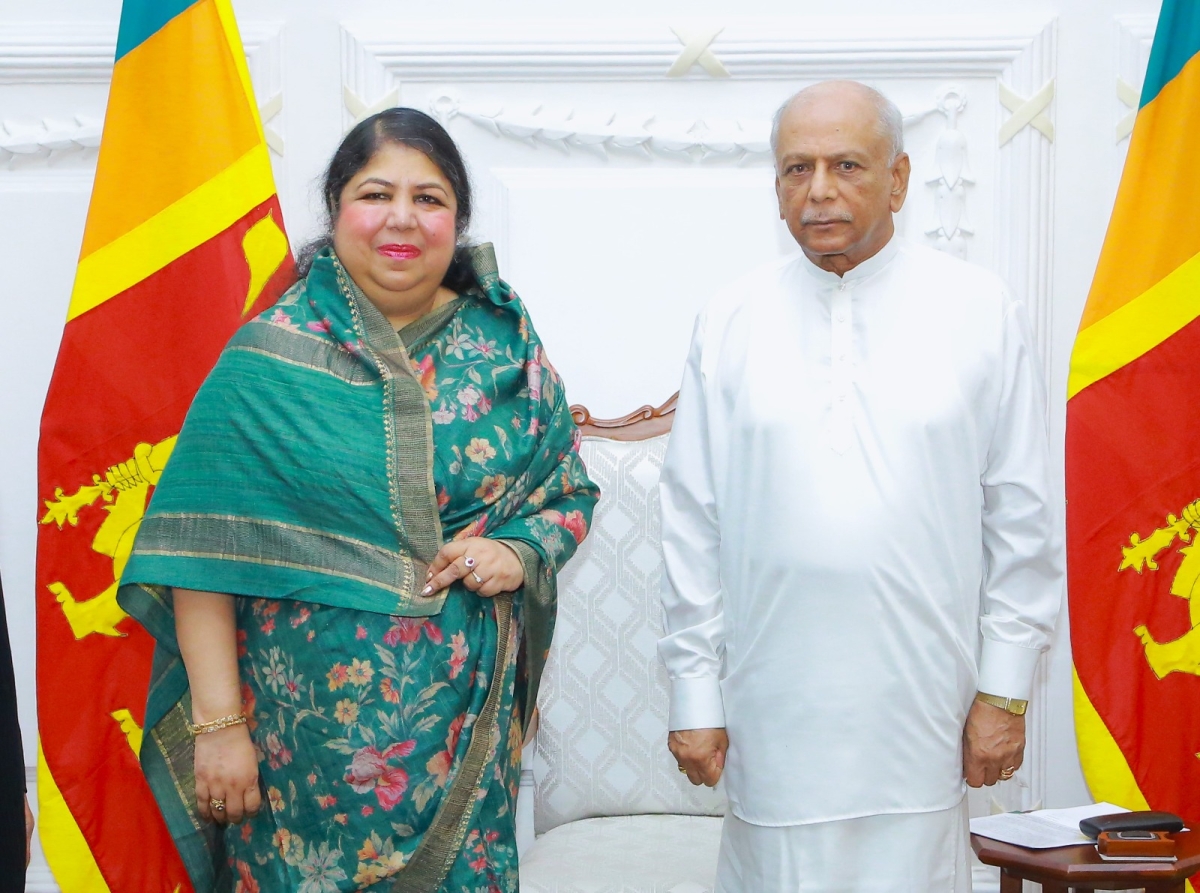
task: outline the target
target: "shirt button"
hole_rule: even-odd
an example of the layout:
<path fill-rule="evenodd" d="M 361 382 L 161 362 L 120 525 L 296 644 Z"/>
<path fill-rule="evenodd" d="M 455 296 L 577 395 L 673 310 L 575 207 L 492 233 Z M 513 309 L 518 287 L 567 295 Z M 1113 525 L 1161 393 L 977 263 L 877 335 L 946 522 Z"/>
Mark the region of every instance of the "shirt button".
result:
<path fill-rule="evenodd" d="M 845 318 L 844 314 L 838 314 L 836 318 L 840 322 L 844 322 Z"/>

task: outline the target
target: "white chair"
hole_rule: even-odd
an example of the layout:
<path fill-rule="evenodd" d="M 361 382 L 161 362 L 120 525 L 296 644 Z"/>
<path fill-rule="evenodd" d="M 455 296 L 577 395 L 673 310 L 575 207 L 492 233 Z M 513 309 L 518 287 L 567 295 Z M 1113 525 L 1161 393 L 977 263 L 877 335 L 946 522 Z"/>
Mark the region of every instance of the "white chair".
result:
<path fill-rule="evenodd" d="M 517 821 L 522 893 L 708 893 L 713 890 L 724 798 L 720 791 L 689 785 L 666 748 L 668 697 L 666 674 L 655 649 L 662 627 L 659 596 L 662 562 L 657 487 L 675 404 L 674 398 L 659 409 L 647 407 L 621 420 L 595 420 L 581 407 L 572 408 L 584 435 L 582 454 L 590 475 L 602 490 L 589 536 L 560 578 L 557 626 L 540 693 L 536 727 L 526 747 Z"/>

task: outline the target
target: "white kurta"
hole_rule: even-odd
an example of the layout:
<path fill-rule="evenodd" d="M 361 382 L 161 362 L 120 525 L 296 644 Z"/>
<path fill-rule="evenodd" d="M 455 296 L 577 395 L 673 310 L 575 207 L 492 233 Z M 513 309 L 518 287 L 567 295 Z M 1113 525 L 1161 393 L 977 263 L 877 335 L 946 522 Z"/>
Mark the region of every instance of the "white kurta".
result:
<path fill-rule="evenodd" d="M 757 270 L 717 296 L 698 318 L 660 486 L 666 571 L 663 598 L 667 633 L 658 645 L 672 683 L 670 729 L 727 727 L 731 743 L 724 777 L 731 811 L 746 823 L 776 826 L 949 809 L 962 799 L 961 732 L 975 691 L 1026 699 L 1059 608 L 1063 577 L 1059 505 L 1051 485 L 1043 388 L 1024 312 L 994 275 L 943 254 L 896 240 L 840 279 L 799 256 Z"/>

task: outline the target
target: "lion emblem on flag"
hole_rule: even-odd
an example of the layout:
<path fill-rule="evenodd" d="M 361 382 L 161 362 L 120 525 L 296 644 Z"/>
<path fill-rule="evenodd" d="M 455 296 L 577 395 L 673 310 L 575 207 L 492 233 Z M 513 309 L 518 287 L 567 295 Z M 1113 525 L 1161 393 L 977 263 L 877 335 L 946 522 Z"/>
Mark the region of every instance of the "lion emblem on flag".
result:
<path fill-rule="evenodd" d="M 1183 558 L 1170 587 L 1169 594 L 1189 601 L 1190 630 L 1178 638 L 1163 643 L 1156 640 L 1146 625 L 1138 625 L 1133 631 L 1143 643 L 1146 659 L 1155 674 L 1160 680 L 1173 671 L 1200 675 L 1200 569 L 1200 550 L 1193 540 L 1194 533 L 1200 530 L 1200 500 L 1196 500 L 1184 508 L 1178 515 L 1168 513 L 1165 525 L 1143 539 L 1137 532 L 1131 534 L 1128 546 L 1122 548 L 1123 558 L 1118 570 L 1134 569 L 1140 574 L 1146 569 L 1158 571 L 1157 558 L 1178 540 L 1184 544 L 1179 550 Z"/>

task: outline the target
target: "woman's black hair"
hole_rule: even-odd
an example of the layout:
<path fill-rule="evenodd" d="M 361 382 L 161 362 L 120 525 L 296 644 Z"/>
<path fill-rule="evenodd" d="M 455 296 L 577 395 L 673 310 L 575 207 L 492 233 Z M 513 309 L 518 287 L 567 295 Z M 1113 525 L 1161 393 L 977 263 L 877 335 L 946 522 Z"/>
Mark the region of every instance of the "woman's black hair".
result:
<path fill-rule="evenodd" d="M 449 182 L 457 201 L 456 234 L 459 244 L 443 282 L 448 287 L 460 293 L 475 284 L 475 278 L 466 256 L 470 247 L 465 241 L 472 210 L 472 196 L 468 172 L 457 146 L 444 128 L 431 116 L 412 108 L 395 107 L 366 118 L 349 131 L 333 155 L 321 181 L 321 194 L 325 211 L 325 233 L 302 248 L 297 261 L 298 274 L 302 277 L 306 275 L 316 254 L 323 248 L 332 245 L 333 227 L 340 210 L 340 198 L 345 187 L 371 160 L 382 147 L 389 144 L 402 144 L 422 152 L 437 166 Z"/>

